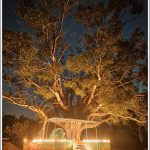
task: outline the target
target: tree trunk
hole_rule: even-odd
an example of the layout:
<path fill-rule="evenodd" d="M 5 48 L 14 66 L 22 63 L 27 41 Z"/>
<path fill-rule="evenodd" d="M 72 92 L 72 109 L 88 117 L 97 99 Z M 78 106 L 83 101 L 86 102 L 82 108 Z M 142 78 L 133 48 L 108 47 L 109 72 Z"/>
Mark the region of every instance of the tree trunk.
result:
<path fill-rule="evenodd" d="M 138 128 L 139 134 L 139 139 L 142 146 L 143 148 L 144 146 L 144 142 L 143 129 L 140 125 Z"/>
<path fill-rule="evenodd" d="M 41 139 L 44 139 L 45 137 L 45 132 L 47 121 L 47 117 L 45 117 L 44 120 L 42 127 L 39 133 Z"/>

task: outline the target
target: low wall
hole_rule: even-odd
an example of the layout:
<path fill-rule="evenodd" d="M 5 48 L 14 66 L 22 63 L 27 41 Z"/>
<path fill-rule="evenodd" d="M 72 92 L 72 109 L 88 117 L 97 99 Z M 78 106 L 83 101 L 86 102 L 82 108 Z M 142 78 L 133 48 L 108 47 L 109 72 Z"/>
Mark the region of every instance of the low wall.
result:
<path fill-rule="evenodd" d="M 37 143 L 31 142 L 26 142 L 25 141 L 24 146 L 23 150 L 72 150 L 73 148 L 73 142 L 67 141 L 65 142 L 41 142 Z"/>
<path fill-rule="evenodd" d="M 87 142 L 89 143 L 85 142 L 87 143 L 83 142 L 85 144 L 89 146 L 90 148 L 90 150 L 110 150 L 110 143 L 103 142 L 99 142 L 95 143 L 96 142 Z"/>
<path fill-rule="evenodd" d="M 74 141 L 65 141 L 61 142 L 57 141 L 53 142 L 30 142 L 28 141 L 24 143 L 24 147 L 23 150 L 76 150 L 76 146 L 73 144 L 78 144 L 73 142 Z M 110 150 L 110 143 L 108 142 L 79 142 L 86 145 L 87 145 L 88 148 L 89 146 L 89 150 Z"/>

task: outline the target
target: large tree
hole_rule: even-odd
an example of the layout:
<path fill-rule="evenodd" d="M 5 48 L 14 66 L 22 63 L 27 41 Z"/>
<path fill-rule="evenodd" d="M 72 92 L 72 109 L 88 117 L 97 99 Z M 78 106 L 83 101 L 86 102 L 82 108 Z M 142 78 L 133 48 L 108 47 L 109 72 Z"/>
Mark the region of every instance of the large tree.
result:
<path fill-rule="evenodd" d="M 17 14 L 20 18 L 19 22 L 23 22 L 28 28 L 28 32 L 5 31 L 3 34 L 3 81 L 9 86 L 3 92 L 3 98 L 17 105 L 28 108 L 35 112 L 46 121 L 48 118 L 59 116 L 67 118 L 75 118 L 93 120 L 104 122 L 110 121 L 114 123 L 121 122 L 125 123 L 131 120 L 141 125 L 147 125 L 147 99 L 145 99 L 146 94 L 139 94 L 137 84 L 141 82 L 146 83 L 147 76 L 145 66 L 138 62 L 146 57 L 146 44 L 143 33 L 138 27 L 125 38 L 124 33 L 126 24 L 139 16 L 143 9 L 143 5 L 140 1 L 134 0 L 109 0 L 108 2 L 98 1 L 89 1 L 61 0 L 20 0 L 15 9 Z M 67 36 L 74 33 L 65 26 L 66 22 L 73 24 L 80 24 L 84 30 L 80 42 L 69 41 Z"/>

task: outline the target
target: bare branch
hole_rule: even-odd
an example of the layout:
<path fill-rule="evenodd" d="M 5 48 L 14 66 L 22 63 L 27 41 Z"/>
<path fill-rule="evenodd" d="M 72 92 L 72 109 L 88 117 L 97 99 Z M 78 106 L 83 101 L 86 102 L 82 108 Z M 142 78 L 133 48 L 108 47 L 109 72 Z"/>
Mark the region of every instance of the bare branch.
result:
<path fill-rule="evenodd" d="M 55 63 L 56 59 L 54 59 L 54 56 L 56 52 L 56 48 L 57 42 L 58 40 L 61 35 L 63 24 L 65 16 L 67 9 L 67 5 L 68 7 L 69 0 L 67 0 L 66 4 L 65 4 L 63 13 L 62 13 L 60 25 L 59 30 L 56 37 L 55 38 L 53 46 L 53 51 L 52 49 L 53 56 L 53 60 Z"/>
<path fill-rule="evenodd" d="M 69 49 L 69 45 L 67 45 L 63 50 L 58 61 L 59 64 L 63 56 L 67 49 L 68 47 Z"/>
<path fill-rule="evenodd" d="M 96 71 L 99 82 L 101 80 L 100 73 L 100 65 L 97 66 L 97 71 Z"/>
<path fill-rule="evenodd" d="M 121 87 L 125 85 L 129 84 L 136 80 L 140 79 L 140 77 L 136 77 L 138 78 L 135 78 L 129 81 L 122 83 L 120 83 L 122 84 L 114 88 L 116 88 Z"/>
<path fill-rule="evenodd" d="M 46 117 L 44 116 L 46 116 L 43 111 L 39 109 L 32 105 L 30 105 L 26 103 L 22 104 L 17 101 L 16 103 L 16 99 L 19 99 L 15 97 L 7 96 L 4 95 L 1 97 L 7 100 L 16 105 L 27 108 L 33 111 L 34 112 L 42 114 L 42 116 Z M 24 100 L 24 102 L 25 102 L 25 101 Z"/>

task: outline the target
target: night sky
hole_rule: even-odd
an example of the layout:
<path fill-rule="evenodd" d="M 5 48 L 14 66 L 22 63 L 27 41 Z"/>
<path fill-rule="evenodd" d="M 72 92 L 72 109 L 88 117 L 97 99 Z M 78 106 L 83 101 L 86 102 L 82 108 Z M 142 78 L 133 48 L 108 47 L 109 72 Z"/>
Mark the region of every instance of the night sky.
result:
<path fill-rule="evenodd" d="M 14 7 L 17 1 L 18 0 L 3 0 L 3 21 L 2 19 L 3 30 L 7 30 L 7 29 L 15 31 L 29 31 L 29 29 L 23 24 L 19 24 L 17 21 L 18 18 L 13 10 Z M 148 32 L 148 16 L 147 11 L 148 7 L 147 0 L 141 0 L 145 3 L 145 7 L 144 10 L 140 16 L 138 18 L 127 25 L 126 26 L 124 30 L 124 35 L 127 37 L 136 27 L 140 27 L 144 31 L 145 37 L 146 41 L 147 40 Z M 16 115 L 17 117 L 23 114 L 24 115 L 32 118 L 36 117 L 34 116 L 36 115 L 29 110 L 9 103 L 3 100 L 3 114 L 7 114 Z M 76 42 L 75 40 L 73 44 L 76 44 L 80 37 L 83 33 L 84 31 L 81 25 L 76 23 L 77 24 L 73 24 L 73 25 L 70 29 L 70 31 L 67 36 L 69 41 L 69 39 L 70 37 L 72 33 L 76 33 Z M 65 23 L 65 26 L 68 27 L 70 26 L 71 19 L 67 19 Z M 3 83 L 3 89 L 7 88 L 6 87 L 5 83 Z M 71 34 L 69 34 L 70 32 Z"/>

